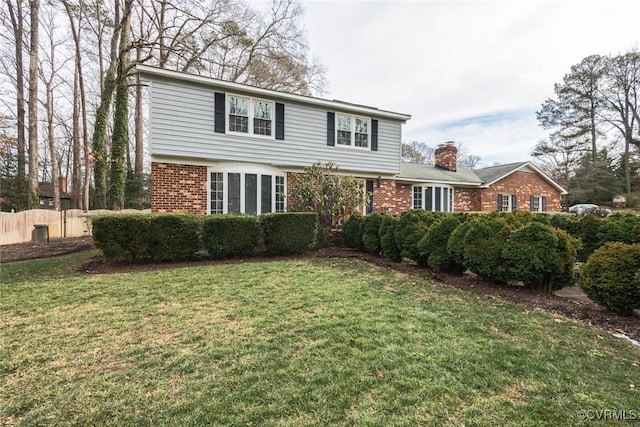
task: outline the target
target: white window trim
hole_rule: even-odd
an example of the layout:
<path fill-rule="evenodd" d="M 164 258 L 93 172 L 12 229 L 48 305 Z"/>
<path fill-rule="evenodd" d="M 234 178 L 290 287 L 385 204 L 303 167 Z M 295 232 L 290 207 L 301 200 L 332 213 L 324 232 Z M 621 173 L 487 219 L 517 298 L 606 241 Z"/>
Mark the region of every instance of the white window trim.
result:
<path fill-rule="evenodd" d="M 538 200 L 538 209 L 536 210 L 532 210 L 533 206 L 530 206 L 530 211 L 536 213 L 541 213 L 545 212 L 543 209 L 543 203 L 542 201 L 545 196 L 539 195 L 533 195 L 530 197 L 532 197 Z"/>
<path fill-rule="evenodd" d="M 503 200 L 503 206 L 504 204 L 504 200 L 506 196 L 508 203 L 508 210 L 506 211 L 502 210 L 502 206 L 500 207 L 500 211 L 503 212 L 513 212 L 513 208 L 512 197 L 515 195 L 511 194 L 501 193 Z"/>
<path fill-rule="evenodd" d="M 244 213 L 246 209 L 245 202 L 245 174 L 257 174 L 257 214 L 262 214 L 262 200 L 261 196 L 262 180 L 262 175 L 269 175 L 272 177 L 271 188 L 271 213 L 276 212 L 276 192 L 275 177 L 280 176 L 284 177 L 284 212 L 287 212 L 287 184 L 286 173 L 278 169 L 264 166 L 250 165 L 222 165 L 218 166 L 211 166 L 207 168 L 207 214 L 211 216 L 211 203 L 212 199 L 211 182 L 211 173 L 217 172 L 223 174 L 223 210 L 222 214 L 228 214 L 228 198 L 229 194 L 228 187 L 229 182 L 228 173 L 236 173 L 240 174 L 240 212 Z"/>
<path fill-rule="evenodd" d="M 275 101 L 274 101 L 237 94 L 227 93 L 225 99 L 226 104 L 225 107 L 225 130 L 227 134 L 241 136 L 271 140 L 275 140 L 275 128 L 276 124 L 275 111 Z M 249 101 L 248 110 L 248 133 L 233 131 L 229 129 L 230 120 L 229 119 L 231 108 L 231 97 L 247 99 Z M 254 134 L 254 103 L 257 101 L 271 104 L 271 135 L 266 135 Z"/>
<path fill-rule="evenodd" d="M 420 184 L 412 185 L 411 197 L 412 202 L 412 206 L 415 210 L 414 199 L 414 192 L 416 187 L 420 187 L 422 195 L 421 200 L 421 205 L 420 209 L 426 210 L 426 189 L 429 187 L 433 188 L 438 187 L 449 192 L 450 196 L 447 201 L 447 207 L 446 205 L 447 210 L 443 210 L 438 211 L 433 208 L 435 208 L 436 192 L 432 190 L 431 199 L 432 212 L 455 212 L 455 187 L 446 184 L 430 183 L 426 183 L 424 184 Z M 443 198 L 441 192 L 441 198 L 440 202 L 442 207 L 444 207 L 444 203 Z M 450 208 L 452 210 L 448 210 Z"/>
<path fill-rule="evenodd" d="M 371 118 L 351 114 L 336 112 L 335 111 L 334 124 L 335 129 L 334 134 L 335 146 L 337 147 L 353 149 L 367 151 L 371 151 L 371 128 L 372 122 Z M 338 129 L 338 115 L 346 116 L 350 117 L 351 121 L 350 132 L 351 136 L 349 145 L 341 144 L 338 143 L 338 131 L 341 129 Z M 367 124 L 367 147 L 359 147 L 355 145 L 355 123 L 356 119 L 366 120 Z"/>

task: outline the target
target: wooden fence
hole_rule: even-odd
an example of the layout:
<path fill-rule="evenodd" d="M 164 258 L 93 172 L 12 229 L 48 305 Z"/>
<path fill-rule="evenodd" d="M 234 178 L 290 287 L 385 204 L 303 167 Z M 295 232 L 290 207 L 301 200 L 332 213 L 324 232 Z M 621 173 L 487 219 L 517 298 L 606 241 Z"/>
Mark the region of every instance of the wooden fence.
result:
<path fill-rule="evenodd" d="M 91 235 L 91 228 L 90 217 L 97 215 L 104 215 L 120 213 L 149 213 L 151 210 L 123 210 L 119 211 L 103 210 L 92 210 L 87 212 L 76 209 L 72 210 L 58 211 L 39 209 L 10 213 L 0 211 L 0 222 L 1 226 L 0 245 L 25 242 L 34 240 L 35 225 L 47 225 L 49 230 L 49 239 L 68 237 L 79 237 Z"/>

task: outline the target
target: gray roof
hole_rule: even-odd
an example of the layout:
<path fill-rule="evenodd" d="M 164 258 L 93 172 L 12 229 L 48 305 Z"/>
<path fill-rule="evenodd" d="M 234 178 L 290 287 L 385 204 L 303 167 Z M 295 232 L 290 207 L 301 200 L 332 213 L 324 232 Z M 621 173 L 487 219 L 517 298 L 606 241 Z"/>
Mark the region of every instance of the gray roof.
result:
<path fill-rule="evenodd" d="M 421 181 L 431 181 L 443 183 L 470 185 L 478 186 L 482 184 L 482 180 L 476 175 L 473 170 L 459 167 L 456 172 L 446 170 L 432 165 L 413 163 L 401 163 L 401 172 L 397 178 L 398 180 Z"/>
<path fill-rule="evenodd" d="M 510 174 L 528 164 L 530 162 L 519 162 L 515 163 L 493 166 L 475 170 L 475 172 L 480 179 L 487 185 L 488 185 Z"/>

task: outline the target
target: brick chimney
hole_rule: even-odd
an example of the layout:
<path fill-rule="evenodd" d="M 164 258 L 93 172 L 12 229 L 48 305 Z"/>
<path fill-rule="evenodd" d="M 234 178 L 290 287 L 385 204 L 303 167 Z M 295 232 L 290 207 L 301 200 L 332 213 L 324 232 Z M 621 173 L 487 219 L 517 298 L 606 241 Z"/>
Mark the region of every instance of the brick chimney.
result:
<path fill-rule="evenodd" d="M 438 145 L 435 151 L 435 166 L 442 169 L 455 172 L 457 169 L 457 148 L 455 147 L 455 143 L 450 141 L 443 144 Z"/>
<path fill-rule="evenodd" d="M 66 177 L 60 176 L 59 179 L 59 188 L 60 192 L 62 192 L 66 193 L 67 191 L 67 182 Z"/>

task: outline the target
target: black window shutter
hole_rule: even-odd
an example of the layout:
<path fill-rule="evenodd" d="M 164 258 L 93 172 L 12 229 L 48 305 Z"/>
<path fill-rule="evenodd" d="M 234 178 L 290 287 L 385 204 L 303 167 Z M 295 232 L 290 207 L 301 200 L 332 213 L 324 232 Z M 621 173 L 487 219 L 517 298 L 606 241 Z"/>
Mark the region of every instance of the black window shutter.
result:
<path fill-rule="evenodd" d="M 516 195 L 512 195 L 511 198 L 511 210 L 513 211 L 517 210 L 517 197 Z"/>
<path fill-rule="evenodd" d="M 371 150 L 374 151 L 378 151 L 378 120 L 372 119 L 371 124 Z"/>
<path fill-rule="evenodd" d="M 335 146 L 335 113 L 331 112 L 327 112 L 327 145 L 330 146 Z"/>
<path fill-rule="evenodd" d="M 542 211 L 545 212 L 547 211 L 547 198 L 548 197 L 544 196 L 542 198 L 541 196 Z"/>
<path fill-rule="evenodd" d="M 225 133 L 225 115 L 226 105 L 225 94 L 216 92 L 215 94 L 214 101 L 215 116 L 214 127 L 216 133 Z"/>
<path fill-rule="evenodd" d="M 275 139 L 280 140 L 284 140 L 284 132 L 285 112 L 285 108 L 284 104 L 280 103 L 275 103 Z"/>
<path fill-rule="evenodd" d="M 497 210 L 500 211 L 502 210 L 503 200 L 503 196 L 502 194 L 498 194 L 498 206 Z"/>
<path fill-rule="evenodd" d="M 534 196 L 530 196 L 530 211 L 534 212 L 534 206 L 535 198 Z"/>

